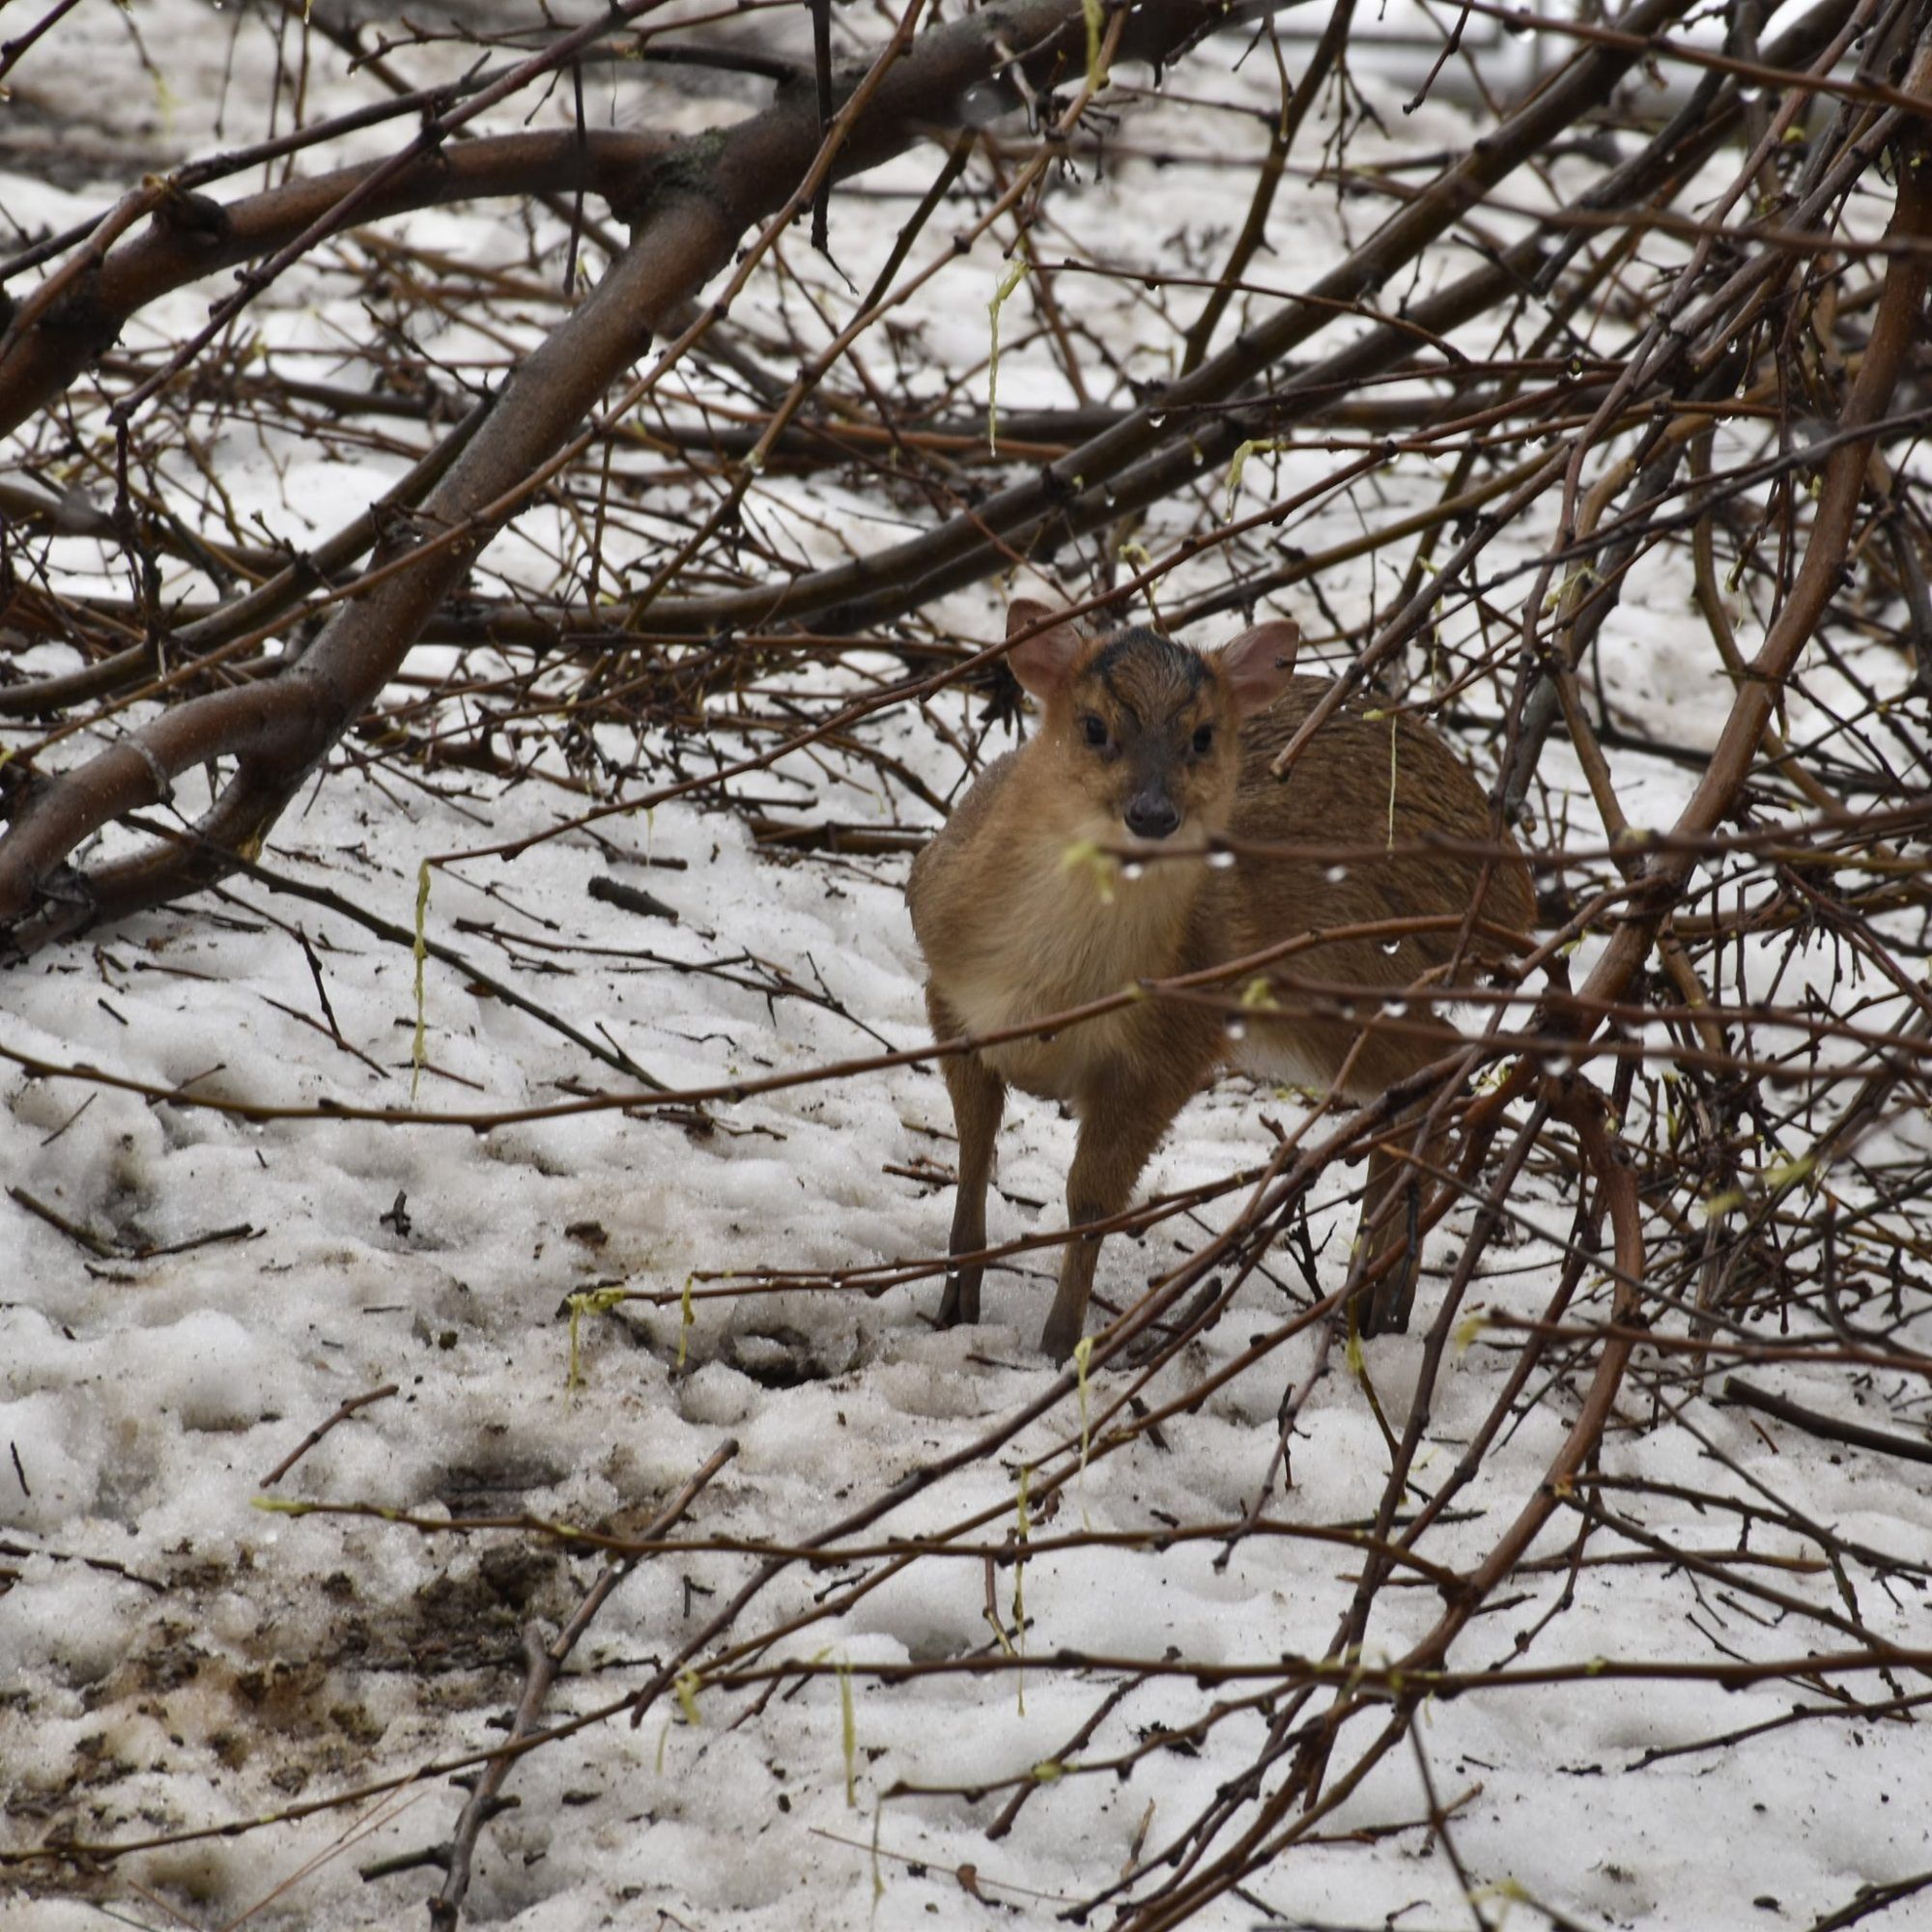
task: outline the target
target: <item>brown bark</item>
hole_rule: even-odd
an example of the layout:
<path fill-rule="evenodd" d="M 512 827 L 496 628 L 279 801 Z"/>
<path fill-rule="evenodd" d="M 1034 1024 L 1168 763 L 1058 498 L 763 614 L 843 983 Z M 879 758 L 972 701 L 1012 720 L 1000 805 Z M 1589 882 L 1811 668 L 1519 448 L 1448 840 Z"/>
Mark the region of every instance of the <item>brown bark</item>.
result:
<path fill-rule="evenodd" d="M 1699 783 L 1669 831 L 1673 845 L 1646 867 L 1641 893 L 1577 996 L 1582 1007 L 1613 1004 L 1624 997 L 1695 865 L 1683 845 L 1716 830 L 1734 810 L 1782 691 L 1839 586 L 1875 442 L 1871 427 L 1885 417 L 1914 347 L 1921 342 L 1932 256 L 1918 247 L 1891 256 L 1871 336 L 1836 427 L 1840 436 L 1824 468 L 1817 507 L 1796 581 L 1745 675 L 1739 679 L 1729 716 Z M 1932 241 L 1932 113 L 1903 122 L 1895 148 L 1896 201 L 1887 239 L 1912 244 Z M 1903 91 L 1932 104 L 1932 43 L 1919 46 Z"/>
<path fill-rule="evenodd" d="M 386 164 L 374 163 L 329 171 L 227 204 L 196 196 L 192 220 L 172 212 L 177 205 L 164 200 L 143 231 L 110 250 L 96 266 L 82 268 L 42 307 L 30 298 L 0 341 L 0 435 L 5 435 L 60 393 L 93 361 L 113 346 L 130 315 L 172 290 L 271 254 L 304 233 Z M 357 224 L 423 208 L 507 195 L 587 192 L 607 201 L 620 214 L 649 168 L 671 145 L 665 137 L 628 131 L 568 130 L 487 137 L 412 159 L 356 210 Z"/>
<path fill-rule="evenodd" d="M 725 266 L 744 230 L 792 200 L 821 147 L 816 101 L 809 88 L 781 87 L 771 106 L 726 131 L 684 140 L 665 154 L 638 189 L 636 237 L 594 292 L 512 376 L 486 423 L 421 508 L 417 528 L 440 533 L 389 556 L 272 691 L 225 692 L 187 701 L 159 724 L 75 773 L 34 787 L 0 844 L 0 943 L 18 953 L 207 883 L 226 869 L 225 849 L 258 840 L 332 745 L 382 689 L 438 606 L 612 383 L 644 353 L 668 312 Z M 968 92 L 996 79 L 1009 89 L 1015 63 L 1035 89 L 1084 69 L 1085 16 L 1076 0 L 1032 0 L 923 33 L 878 75 L 838 152 L 833 172 L 841 178 L 877 164 L 963 112 Z M 81 876 L 61 870 L 67 854 L 94 829 L 165 796 L 176 776 L 222 756 L 242 764 L 198 829 L 204 842 L 191 859 L 168 847 Z M 1168 59 L 1226 16 L 1199 0 L 1177 0 L 1134 14 L 1122 38 L 1122 57 Z M 1024 50 L 1017 64 L 1000 48 Z"/>

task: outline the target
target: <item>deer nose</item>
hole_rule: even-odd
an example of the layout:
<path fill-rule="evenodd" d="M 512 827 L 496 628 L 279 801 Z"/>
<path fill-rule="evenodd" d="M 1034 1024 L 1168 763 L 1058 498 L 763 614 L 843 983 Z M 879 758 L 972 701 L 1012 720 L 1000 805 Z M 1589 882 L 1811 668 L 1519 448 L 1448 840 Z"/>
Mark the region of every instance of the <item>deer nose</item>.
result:
<path fill-rule="evenodd" d="M 1179 826 L 1180 815 L 1171 799 L 1163 793 L 1148 791 L 1137 794 L 1128 805 L 1124 815 L 1127 828 L 1136 837 L 1152 839 L 1164 839 Z"/>

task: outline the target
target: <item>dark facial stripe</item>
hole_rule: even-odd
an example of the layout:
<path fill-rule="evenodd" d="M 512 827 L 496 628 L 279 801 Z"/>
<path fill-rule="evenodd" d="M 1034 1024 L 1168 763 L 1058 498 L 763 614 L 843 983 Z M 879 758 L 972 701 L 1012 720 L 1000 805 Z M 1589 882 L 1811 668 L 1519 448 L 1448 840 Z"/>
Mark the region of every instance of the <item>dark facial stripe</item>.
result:
<path fill-rule="evenodd" d="M 1110 700 L 1139 728 L 1142 723 L 1138 711 L 1120 687 L 1114 674 L 1116 666 L 1096 660 L 1096 668 L 1102 687 Z"/>
<path fill-rule="evenodd" d="M 1104 645 L 1092 662 L 1091 668 L 1099 675 L 1104 688 L 1117 702 L 1126 703 L 1114 675 L 1118 670 L 1137 668 L 1137 659 L 1156 674 L 1184 684 L 1188 696 L 1197 696 L 1207 678 L 1207 668 L 1198 653 L 1177 644 L 1146 627 L 1134 627 L 1119 633 Z"/>

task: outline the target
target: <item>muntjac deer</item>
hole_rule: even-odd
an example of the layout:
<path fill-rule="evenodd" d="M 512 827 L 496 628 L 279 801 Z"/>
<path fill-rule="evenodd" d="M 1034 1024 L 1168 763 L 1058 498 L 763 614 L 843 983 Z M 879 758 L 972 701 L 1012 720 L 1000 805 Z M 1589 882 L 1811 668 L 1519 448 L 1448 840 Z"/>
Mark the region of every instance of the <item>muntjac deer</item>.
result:
<path fill-rule="evenodd" d="M 1508 952 L 1495 933 L 1524 930 L 1534 910 L 1526 869 L 1509 843 L 1487 859 L 1417 848 L 1432 837 L 1492 843 L 1490 809 L 1474 778 L 1432 728 L 1406 714 L 1382 723 L 1347 704 L 1316 732 L 1284 781 L 1268 765 L 1327 687 L 1291 673 L 1299 629 L 1291 621 L 1265 622 L 1207 656 L 1139 627 L 1090 639 L 1039 605 L 1020 600 L 1009 610 L 1010 668 L 1045 711 L 1035 736 L 986 768 L 912 867 L 907 890 L 913 924 L 929 970 L 927 1005 L 937 1039 L 1005 1033 L 1148 980 L 1204 970 L 1318 931 L 1435 916 L 1435 930 L 1340 937 L 1294 953 L 1250 993 L 1237 1030 L 1209 1005 L 1145 999 L 1052 1034 L 989 1045 L 943 1061 L 958 1135 L 957 1193 L 949 1254 L 966 1257 L 985 1247 L 985 1198 L 1008 1085 L 1069 1103 L 1081 1122 L 1066 1192 L 1072 1229 L 1116 1217 L 1175 1116 L 1220 1065 L 1369 1100 L 1444 1055 L 1442 1030 L 1357 1022 L 1332 999 L 1319 1007 L 1289 989 L 1294 980 L 1361 988 L 1365 1021 L 1378 1019 L 1382 993 L 1406 1000 L 1411 1020 L 1429 991 L 1467 983 L 1477 967 Z M 1372 1152 L 1361 1222 L 1373 1260 L 1407 1246 L 1405 1164 L 1397 1152 Z M 1068 1241 L 1041 1346 L 1063 1359 L 1081 1339 L 1100 1237 Z M 1347 867 L 1290 856 L 1209 865 L 1207 841 L 1218 835 L 1261 844 L 1390 847 Z M 1406 1328 L 1416 1266 L 1409 1256 L 1385 1273 L 1361 1313 L 1364 1332 Z M 943 1322 L 979 1321 L 981 1264 L 955 1260 L 941 1306 Z M 1076 862 L 1083 845 L 1163 856 L 1128 872 Z"/>

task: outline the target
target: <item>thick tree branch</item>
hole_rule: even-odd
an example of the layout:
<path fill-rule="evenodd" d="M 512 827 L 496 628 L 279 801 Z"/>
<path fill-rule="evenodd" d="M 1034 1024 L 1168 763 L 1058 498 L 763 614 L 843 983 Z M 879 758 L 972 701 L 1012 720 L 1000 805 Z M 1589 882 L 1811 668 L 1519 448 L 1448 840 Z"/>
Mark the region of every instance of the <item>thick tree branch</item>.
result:
<path fill-rule="evenodd" d="M 316 764 L 384 685 L 427 621 L 612 383 L 641 355 L 671 309 L 726 265 L 744 229 L 788 205 L 821 149 L 812 92 L 794 86 L 737 128 L 685 141 L 663 156 L 639 188 L 636 239 L 595 290 L 513 374 L 486 424 L 423 505 L 413 530 L 379 562 L 363 588 L 276 686 L 272 703 L 253 690 L 199 697 L 82 772 L 37 786 L 0 844 L 0 941 L 16 953 L 209 882 L 223 871 L 222 848 L 257 842 Z M 1017 71 L 1035 88 L 1081 71 L 1086 16 L 1074 0 L 1031 1 L 925 32 L 858 87 L 846 76 L 833 173 L 849 177 L 895 154 L 935 126 L 954 123 L 989 83 L 1010 90 Z M 134 806 L 156 803 L 185 769 L 234 754 L 242 766 L 198 828 L 205 843 L 192 863 L 168 849 L 101 867 L 85 879 L 59 869 L 81 838 Z M 1183 48 L 1224 17 L 1200 0 L 1174 0 L 1128 16 L 1120 55 L 1160 60 Z"/>

